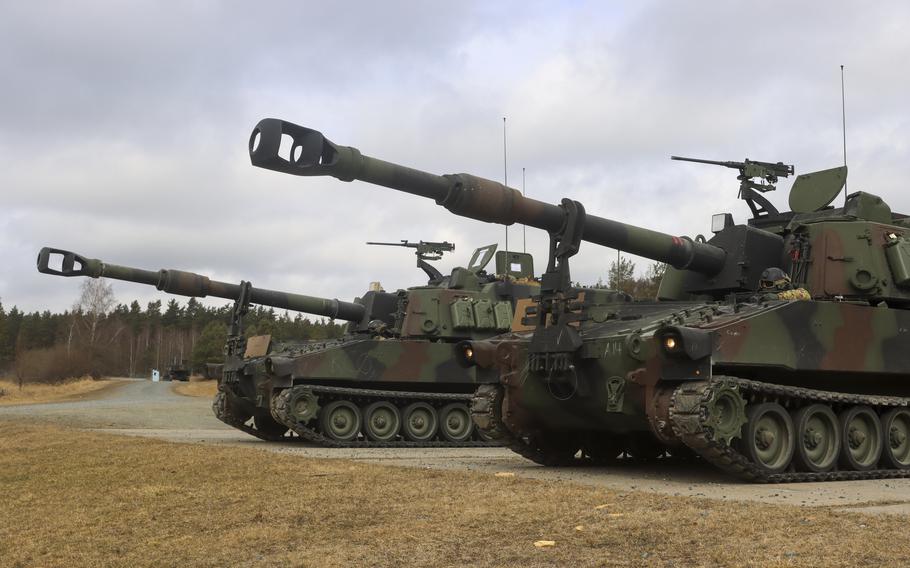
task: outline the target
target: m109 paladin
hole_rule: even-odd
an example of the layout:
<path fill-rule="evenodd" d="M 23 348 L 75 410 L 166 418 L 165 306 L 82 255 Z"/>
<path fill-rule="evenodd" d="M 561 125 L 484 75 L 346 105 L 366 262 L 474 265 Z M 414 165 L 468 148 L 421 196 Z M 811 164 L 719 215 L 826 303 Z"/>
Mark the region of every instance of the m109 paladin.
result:
<path fill-rule="evenodd" d="M 849 195 L 843 208 L 829 206 L 846 182 L 846 167 L 800 175 L 790 191 L 791 211 L 782 213 L 755 198 L 780 178 L 793 173 L 792 167 L 770 162 L 728 162 L 740 170 L 741 195 L 755 212 L 748 224 L 735 224 L 731 214 L 714 215 L 711 239 L 677 237 L 587 214 L 581 204 L 566 198 L 557 206 L 530 199 L 502 184 L 464 174 L 437 176 L 362 155 L 357 149 L 333 144 L 316 131 L 269 118 L 256 125 L 249 143 L 253 165 L 297 175 L 331 175 L 344 181 L 361 180 L 431 199 L 457 215 L 499 224 L 521 223 L 550 232 L 550 254 L 538 301 L 516 315 L 528 331 L 514 330 L 490 340 L 465 341 L 459 357 L 464 365 L 497 375 L 498 382 L 478 387 L 471 409 L 477 426 L 528 458 L 546 465 L 612 460 L 623 453 L 644 459 L 689 450 L 725 471 L 748 481 L 778 482 L 910 476 L 910 349 L 910 222 L 875 195 L 859 192 Z M 571 286 L 568 261 L 584 240 L 670 264 L 655 301 L 634 301 Z M 278 152 L 281 136 L 291 137 L 291 152 L 285 157 Z M 762 177 L 768 184 L 753 184 L 751 177 Z"/>
<path fill-rule="evenodd" d="M 525 301 L 538 290 L 530 254 L 498 252 L 491 245 L 476 250 L 467 268 L 456 268 L 445 277 L 423 260 L 430 284 L 390 293 L 374 289 L 352 302 L 321 298 L 216 281 L 195 273 L 176 270 L 150 271 L 111 264 L 59 249 L 43 248 L 38 256 L 38 271 L 59 276 L 104 277 L 154 286 L 167 293 L 196 297 L 210 296 L 235 300 L 230 330 L 225 349 L 226 358 L 212 410 L 222 422 L 265 440 L 301 439 L 327 446 L 463 446 L 488 444 L 470 422 L 469 401 L 480 380 L 497 378 L 458 365 L 456 356 L 459 341 L 487 338 L 510 330 L 516 302 Z M 273 338 L 269 335 L 245 337 L 242 320 L 251 303 L 348 321 L 345 333 L 340 339 L 300 341 Z M 484 269 L 495 256 L 498 276 L 487 274 Z"/>

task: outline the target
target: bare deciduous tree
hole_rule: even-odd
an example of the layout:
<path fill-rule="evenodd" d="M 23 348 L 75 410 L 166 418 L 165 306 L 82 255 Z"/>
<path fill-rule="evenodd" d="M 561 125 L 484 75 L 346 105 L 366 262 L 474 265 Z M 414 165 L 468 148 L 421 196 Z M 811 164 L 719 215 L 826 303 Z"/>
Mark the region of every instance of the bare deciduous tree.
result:
<path fill-rule="evenodd" d="M 84 280 L 81 289 L 80 297 L 76 304 L 77 309 L 83 313 L 89 330 L 89 346 L 95 345 L 97 327 L 99 323 L 115 304 L 115 299 L 112 285 L 102 278 Z"/>

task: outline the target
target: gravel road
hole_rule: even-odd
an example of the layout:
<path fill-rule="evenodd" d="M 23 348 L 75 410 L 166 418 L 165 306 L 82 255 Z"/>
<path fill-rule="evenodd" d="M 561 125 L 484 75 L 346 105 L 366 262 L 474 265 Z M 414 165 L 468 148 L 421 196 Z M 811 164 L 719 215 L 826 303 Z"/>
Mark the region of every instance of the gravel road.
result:
<path fill-rule="evenodd" d="M 532 463 L 503 448 L 354 449 L 331 449 L 292 444 L 264 442 L 228 427 L 213 417 L 208 399 L 184 396 L 174 393 L 172 383 L 124 379 L 116 386 L 72 401 L 42 404 L 0 407 L 0 419 L 32 418 L 64 425 L 134 436 L 142 436 L 187 443 L 228 444 L 311 458 L 342 458 L 409 467 L 469 470 L 488 473 L 511 472 L 521 477 L 570 481 L 613 489 L 652 491 L 665 494 L 808 505 L 827 505 L 871 512 L 910 515 L 910 479 L 898 480 L 766 485 L 756 485 L 734 482 L 703 464 L 669 464 L 627 465 L 605 468 L 545 468 Z"/>

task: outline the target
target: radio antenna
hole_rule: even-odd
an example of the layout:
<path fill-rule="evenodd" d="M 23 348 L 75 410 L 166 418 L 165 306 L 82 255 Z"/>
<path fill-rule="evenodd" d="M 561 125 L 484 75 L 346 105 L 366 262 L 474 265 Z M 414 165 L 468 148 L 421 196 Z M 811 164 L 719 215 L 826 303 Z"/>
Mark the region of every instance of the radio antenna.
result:
<path fill-rule="evenodd" d="M 506 117 L 503 117 L 503 150 L 504 172 L 504 185 L 508 188 L 507 167 L 507 154 L 506 131 Z M 505 249 L 507 252 L 509 248 L 508 241 L 508 224 L 505 227 Z"/>
<path fill-rule="evenodd" d="M 525 167 L 522 167 L 522 195 L 526 197 L 525 184 Z M 522 225 L 523 231 L 523 252 L 526 253 L 526 225 Z"/>
<path fill-rule="evenodd" d="M 840 65 L 841 72 L 842 100 L 842 123 L 843 145 L 844 165 L 846 169 L 847 163 L 846 138 L 845 106 L 845 94 L 844 71 L 844 65 Z M 845 204 L 846 203 L 847 189 L 847 181 L 845 176 L 844 185 Z"/>

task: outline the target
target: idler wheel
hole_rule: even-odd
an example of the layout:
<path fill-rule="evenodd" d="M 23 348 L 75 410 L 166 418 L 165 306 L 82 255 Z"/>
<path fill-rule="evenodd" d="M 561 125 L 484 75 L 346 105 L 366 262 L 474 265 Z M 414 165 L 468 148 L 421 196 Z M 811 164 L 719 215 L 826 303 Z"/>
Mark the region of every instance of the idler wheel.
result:
<path fill-rule="evenodd" d="M 397 436 L 399 432 L 401 424 L 401 415 L 399 409 L 393 404 L 387 401 L 377 401 L 367 406 L 363 412 L 364 422 L 363 430 L 368 439 L 379 442 L 388 442 L 394 440 Z"/>
<path fill-rule="evenodd" d="M 910 410 L 903 408 L 894 408 L 882 416 L 883 431 L 885 439 L 883 458 L 889 467 L 899 469 L 910 469 Z"/>
<path fill-rule="evenodd" d="M 711 427 L 714 439 L 730 445 L 735 437 L 740 439 L 743 425 L 747 422 L 745 410 L 746 403 L 735 384 L 723 383 L 713 390 L 710 400 L 706 402 L 707 412 L 706 422 Z"/>
<path fill-rule="evenodd" d="M 275 421 L 270 415 L 259 414 L 253 417 L 253 422 L 257 431 L 268 437 L 277 439 L 283 437 L 288 430 L 288 427 Z"/>
<path fill-rule="evenodd" d="M 452 403 L 443 407 L 439 413 L 439 430 L 443 438 L 448 441 L 458 443 L 470 440 L 473 432 L 473 425 L 468 407 L 464 404 L 460 403 Z"/>
<path fill-rule="evenodd" d="M 867 406 L 854 406 L 842 412 L 839 417 L 841 429 L 842 447 L 840 454 L 841 464 L 847 468 L 858 471 L 865 471 L 875 469 L 882 454 L 883 446 L 882 427 L 878 416 L 873 409 Z"/>
<path fill-rule="evenodd" d="M 288 403 L 289 414 L 300 424 L 305 424 L 317 416 L 320 408 L 318 398 L 310 389 L 306 388 L 295 387 L 291 394 Z"/>
<path fill-rule="evenodd" d="M 830 407 L 822 404 L 812 404 L 793 413 L 792 417 L 796 434 L 796 444 L 794 460 L 799 470 L 818 473 L 830 471 L 834 467 L 841 449 L 841 431 L 837 417 Z"/>
<path fill-rule="evenodd" d="M 436 411 L 430 404 L 423 402 L 415 402 L 406 406 L 402 414 L 403 421 L 402 428 L 402 432 L 407 439 L 416 442 L 424 442 L 432 440 L 436 434 L 438 427 L 438 417 Z"/>
<path fill-rule="evenodd" d="M 779 473 L 785 470 L 790 463 L 794 453 L 795 439 L 793 422 L 788 412 L 780 404 L 768 402 L 750 406 L 746 410 L 747 420 L 746 431 L 742 441 L 743 450 L 747 457 L 757 466 L 768 473 Z"/>
<path fill-rule="evenodd" d="M 362 421 L 362 416 L 359 408 L 352 402 L 345 400 L 336 400 L 325 406 L 320 413 L 320 429 L 325 436 L 336 441 L 346 442 L 355 440 L 360 432 Z"/>

